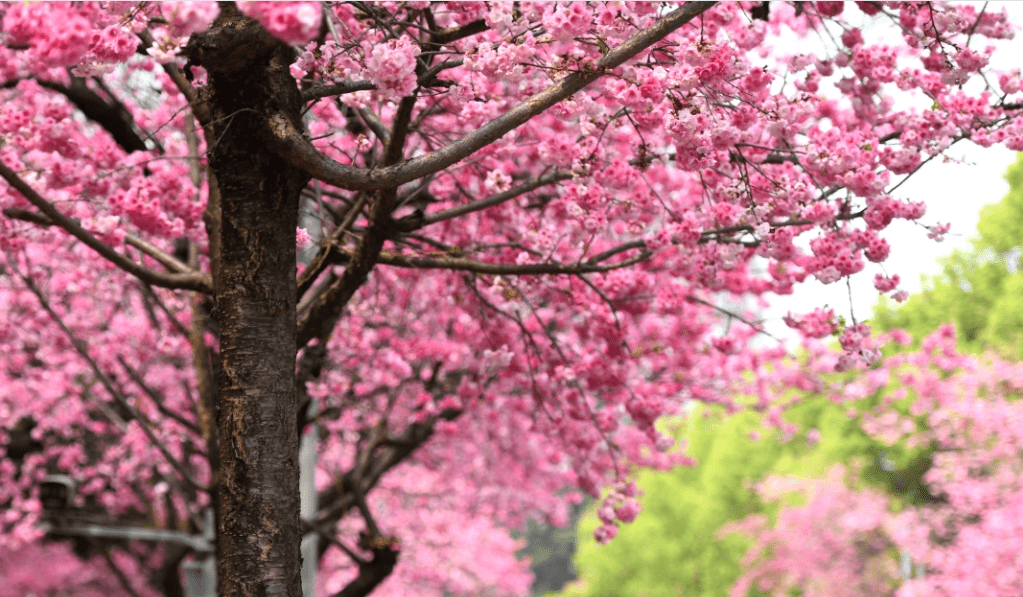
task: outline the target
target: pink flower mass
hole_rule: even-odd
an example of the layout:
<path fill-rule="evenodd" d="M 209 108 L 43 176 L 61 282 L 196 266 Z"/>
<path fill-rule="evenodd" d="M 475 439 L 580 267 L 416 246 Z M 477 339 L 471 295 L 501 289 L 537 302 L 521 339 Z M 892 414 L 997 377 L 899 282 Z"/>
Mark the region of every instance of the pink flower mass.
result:
<path fill-rule="evenodd" d="M 39 483 L 53 473 L 77 482 L 74 510 L 150 528 L 198 532 L 206 508 L 217 511 L 225 594 L 244 594 L 224 563 L 279 557 L 295 564 L 301 534 L 320 537 L 318 591 L 325 595 L 522 595 L 531 577 L 511 532 L 530 518 L 562 523 L 584 493 L 600 500 L 598 540 L 607 541 L 642 512 L 631 478 L 640 467 L 669 468 L 693 463 L 657 423 L 686 413 L 691 401 L 763 411 L 784 434 L 793 434 L 781 416 L 789 388 L 817 388 L 825 371 L 865 369 L 882 354 L 868 326 L 826 306 L 784 320 L 805 339 L 838 337 L 832 349 L 813 348 L 805 367 L 795 367 L 786 347 L 764 338 L 755 310 L 812 278 L 832 284 L 853 277 L 901 298 L 896 272 L 885 273 L 886 229 L 895 219 L 918 221 L 937 240 L 949 229 L 926 218 L 924 202 L 899 192 L 900 181 L 961 140 L 1023 148 L 1019 73 L 989 73 L 987 43 L 1014 35 L 1004 12 L 952 3 L 731 3 L 283 2 L 193 3 L 55 2 L 0 5 L 0 136 L 0 456 L 0 567 L 52 552 L 67 574 L 18 575 L 22 593 L 54 594 L 58 582 L 117 594 L 106 572 L 91 577 L 67 551 L 41 542 L 51 513 L 40 502 Z M 109 566 L 145 594 L 174 584 L 182 553 L 151 543 L 112 541 L 95 544 L 89 566 Z M 1015 528 L 1017 500 L 1006 500 L 995 517 L 960 534 L 964 552 L 927 550 L 921 537 L 899 538 L 946 575 L 927 581 L 950 591 L 971 546 L 994 545 Z M 297 430 L 318 437 L 317 510 L 298 522 Z M 936 441 L 983 443 L 980 407 L 956 402 L 964 417 L 936 423 Z M 237 522 L 264 509 L 230 510 L 280 489 L 291 523 L 267 514 L 251 527 Z M 254 583 L 294 597 L 297 572 L 267 560 Z M 790 35 L 830 41 L 812 54 L 775 50 L 776 39 Z M 995 480 L 969 485 L 960 509 L 992 504 Z M 843 529 L 870 532 L 878 504 L 869 501 Z M 933 483 L 947 483 L 959 464 L 939 462 Z M 872 26 L 898 32 L 884 45 L 867 35 Z M 238 297 L 263 303 L 254 311 L 231 307 Z M 946 524 L 941 509 L 922 515 L 925 524 Z M 959 368 L 959 357 L 936 350 L 934 358 Z M 253 341 L 266 322 L 280 323 L 273 333 Z M 265 455 L 277 474 L 252 464 Z"/>
<path fill-rule="evenodd" d="M 892 595 L 896 597 L 1015 594 L 1023 578 L 1023 563 L 1018 552 L 1023 491 L 1018 465 L 1023 446 L 1019 425 L 1023 412 L 1018 396 L 1023 389 L 1023 367 L 988 355 L 979 359 L 956 352 L 954 331 L 947 326 L 925 339 L 919 352 L 889 357 L 859 381 L 854 392 L 845 384 L 822 388 L 840 403 L 878 394 L 884 398 L 879 405 L 859 415 L 863 430 L 886 446 L 933 447 L 933 463 L 923 479 L 932 498 L 927 505 L 896 505 L 899 497 L 849 483 L 849 471 L 837 466 L 822 480 L 771 477 L 758 485 L 757 494 L 771 501 L 798 494 L 802 503 L 781 508 L 772 521 L 758 515 L 724 527 L 723 534 L 740 532 L 753 538 L 742 575 L 730 594 L 742 597 L 754 586 L 767 595 L 788 596 L 793 588 L 803 589 L 806 595 L 841 596 Z M 798 537 L 814 537 L 812 541 L 794 540 Z"/>

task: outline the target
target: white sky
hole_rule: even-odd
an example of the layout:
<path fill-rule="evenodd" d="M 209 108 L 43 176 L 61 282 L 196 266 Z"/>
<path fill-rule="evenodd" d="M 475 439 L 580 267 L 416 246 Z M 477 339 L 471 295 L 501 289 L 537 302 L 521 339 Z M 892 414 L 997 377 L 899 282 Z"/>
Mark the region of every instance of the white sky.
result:
<path fill-rule="evenodd" d="M 905 184 L 895 192 L 896 197 L 925 202 L 929 208 L 920 224 L 951 223 L 951 231 L 940 244 L 927 238 L 927 230 L 918 225 L 898 220 L 882 233 L 891 246 L 891 255 L 882 265 L 887 275 L 899 274 L 902 280 L 901 287 L 913 294 L 921 288 L 920 279 L 922 274 L 934 274 L 938 272 L 937 258 L 948 254 L 955 248 L 965 247 L 975 232 L 980 208 L 987 204 L 1000 201 L 1008 191 L 1008 185 L 1003 178 L 1008 166 L 1016 161 L 1016 153 L 1001 147 L 982 148 L 965 141 L 955 145 L 946 155 L 963 163 L 943 162 L 939 157 L 925 165 Z M 825 286 L 814 279 L 797 286 L 794 294 L 786 297 L 770 297 L 771 307 L 766 314 L 768 331 L 779 337 L 793 337 L 780 318 L 788 312 L 801 313 L 826 304 L 848 319 L 850 306 L 849 292 L 844 281 Z M 874 274 L 882 271 L 879 265 L 868 262 L 866 269 L 852 278 L 852 307 L 858 320 L 869 319 L 873 306 L 877 303 L 878 295 L 872 284 Z M 998 70 L 1023 67 L 1023 31 L 1019 31 L 1015 39 L 998 43 L 991 66 Z M 1023 3 L 1007 2 L 990 2 L 988 10 L 999 10 L 1005 5 L 1017 27 L 1023 25 Z M 987 44 L 978 44 L 977 48 L 981 49 Z"/>

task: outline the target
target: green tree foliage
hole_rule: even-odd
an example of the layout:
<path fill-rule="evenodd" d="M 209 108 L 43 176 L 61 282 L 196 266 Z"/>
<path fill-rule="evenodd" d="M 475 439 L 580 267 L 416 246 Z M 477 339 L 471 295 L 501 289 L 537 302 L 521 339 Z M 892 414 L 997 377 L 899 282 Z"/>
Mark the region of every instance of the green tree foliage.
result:
<path fill-rule="evenodd" d="M 728 417 L 711 408 L 696 414 L 677 433 L 688 442 L 687 451 L 699 461 L 698 466 L 665 472 L 646 471 L 639 476 L 638 485 L 644 493 L 644 510 L 634 523 L 622 526 L 621 533 L 609 545 L 597 545 L 590 537 L 600 522 L 591 510 L 579 524 L 579 545 L 576 559 L 580 580 L 565 587 L 559 595 L 566 597 L 616 597 L 631 595 L 646 597 L 703 596 L 725 596 L 739 574 L 742 559 L 749 542 L 740 536 L 718 537 L 717 532 L 722 525 L 760 511 L 765 507 L 752 491 L 751 483 L 769 472 L 820 475 L 833 463 L 858 459 L 868 467 L 873 444 L 846 414 L 844 408 L 819 396 L 792 409 L 786 418 L 811 431 L 785 442 L 769 436 L 758 415 L 748 412 Z M 821 440 L 814 445 L 813 439 L 819 431 Z"/>

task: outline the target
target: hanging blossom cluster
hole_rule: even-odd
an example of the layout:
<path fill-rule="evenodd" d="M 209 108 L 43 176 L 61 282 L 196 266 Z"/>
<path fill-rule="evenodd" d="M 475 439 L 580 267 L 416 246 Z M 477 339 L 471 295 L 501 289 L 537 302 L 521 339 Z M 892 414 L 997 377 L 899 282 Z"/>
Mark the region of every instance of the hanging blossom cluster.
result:
<path fill-rule="evenodd" d="M 627 480 L 637 466 L 668 468 L 693 462 L 657 426 L 664 415 L 683 415 L 689 400 L 760 410 L 785 434 L 777 388 L 819 386 L 819 375 L 778 366 L 786 348 L 761 344 L 757 309 L 811 277 L 828 284 L 863 275 L 881 292 L 903 298 L 897 278 L 879 270 L 890 252 L 884 234 L 895 219 L 920 221 L 935 238 L 948 230 L 925 220 L 925 204 L 900 192 L 899 182 L 961 140 L 1023 150 L 1019 72 L 990 73 L 988 42 L 1014 34 L 1005 14 L 966 3 L 725 3 L 684 7 L 655 3 L 253 3 L 225 4 L 80 2 L 2 6 L 0 162 L 67 221 L 46 214 L 7 178 L 0 194 L 0 246 L 5 254 L 0 304 L 9 316 L 0 328 L 0 466 L 0 545 L 20 545 L 39 538 L 36 481 L 50 470 L 70 471 L 80 482 L 81 507 L 147 515 L 154 525 L 174 526 L 205 508 L 211 471 L 196 367 L 218 349 L 214 330 L 203 329 L 205 287 L 139 284 L 128 261 L 172 276 L 207 273 L 209 244 L 203 214 L 211 195 L 205 137 L 189 98 L 213 76 L 186 62 L 183 47 L 218 18 L 249 18 L 295 50 L 289 73 L 305 104 L 305 137 L 321 166 L 304 195 L 301 244 L 320 249 L 323 259 L 301 266 L 299 307 L 315 305 L 321 289 L 347 270 L 381 195 L 348 183 L 338 172 L 382 176 L 394 143 L 398 171 L 423 171 L 394 185 L 393 233 L 382 241 L 375 267 L 326 336 L 313 337 L 299 312 L 299 364 L 324 355 L 300 386 L 316 402 L 324 449 L 316 480 L 324 500 L 342 499 L 330 489 L 367 459 L 404 441 L 417 443 L 366 499 L 390 534 L 420 523 L 426 538 L 403 541 L 403 562 L 452 562 L 460 582 L 448 585 L 400 562 L 381 593 L 415 586 L 420 594 L 521 594 L 524 575 L 472 576 L 473 558 L 452 537 L 467 527 L 487 536 L 487 566 L 523 572 L 498 526 L 537 516 L 559 523 L 583 493 L 602 499 L 599 539 L 610 540 L 641 504 Z M 823 307 L 785 320 L 807 338 L 838 337 L 837 352 L 814 352 L 829 368 L 856 369 L 877 362 L 878 345 L 864 325 Z M 320 522 L 353 547 L 360 529 L 350 510 L 323 508 Z M 818 50 L 782 55 L 769 46 L 781 34 L 836 40 Z M 332 547 L 330 587 L 359 573 L 355 559 Z M 444 496 L 429 495 L 414 480 L 426 470 L 447 482 Z M 863 23 L 899 31 L 896 43 L 868 42 Z M 445 520 L 416 520 L 424 505 L 445 498 Z"/>

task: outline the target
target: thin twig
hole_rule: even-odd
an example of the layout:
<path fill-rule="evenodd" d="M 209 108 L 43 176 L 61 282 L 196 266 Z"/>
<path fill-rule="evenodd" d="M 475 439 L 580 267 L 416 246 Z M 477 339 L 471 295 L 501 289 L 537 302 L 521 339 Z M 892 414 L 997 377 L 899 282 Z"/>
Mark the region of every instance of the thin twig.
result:
<path fill-rule="evenodd" d="M 139 372 L 128 364 L 122 356 L 118 354 L 117 358 L 129 376 L 143 391 L 153 402 L 160 413 L 169 418 L 177 422 L 197 435 L 201 437 L 201 432 L 197 425 L 189 421 L 180 415 L 166 408 L 162 403 L 162 398 L 150 387 L 145 382 Z"/>
<path fill-rule="evenodd" d="M 777 341 L 781 342 L 781 340 L 767 331 L 757 322 L 752 322 L 737 314 L 691 294 L 689 294 L 684 297 L 691 302 L 697 303 L 709 307 L 730 318 L 733 318 L 747 325 L 757 332 L 765 335 Z"/>

